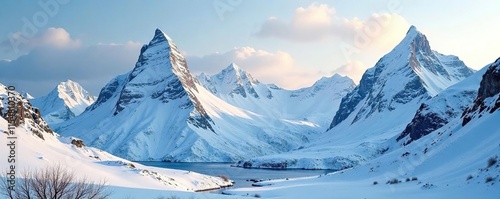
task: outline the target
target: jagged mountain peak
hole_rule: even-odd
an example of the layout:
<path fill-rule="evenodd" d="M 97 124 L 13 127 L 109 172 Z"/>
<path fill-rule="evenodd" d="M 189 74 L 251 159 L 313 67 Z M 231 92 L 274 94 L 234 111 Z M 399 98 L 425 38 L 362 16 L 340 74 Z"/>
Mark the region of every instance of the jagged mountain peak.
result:
<path fill-rule="evenodd" d="M 349 77 L 340 75 L 336 73 L 328 77 L 322 77 L 317 81 L 313 84 L 313 86 L 319 84 L 324 84 L 330 82 L 336 82 L 347 81 L 351 80 L 352 81 Z"/>
<path fill-rule="evenodd" d="M 231 64 L 220 72 L 220 73 L 216 74 L 217 78 L 223 80 L 227 83 L 234 84 L 244 84 L 246 80 L 247 81 L 252 84 L 256 84 L 259 83 L 251 74 L 244 70 L 240 68 L 237 64 L 233 63 L 231 63 Z"/>
<path fill-rule="evenodd" d="M 155 31 L 154 37 L 153 38 L 150 42 L 149 45 L 152 45 L 163 42 L 164 41 L 168 41 L 170 44 L 172 41 L 172 39 L 160 29 L 158 27 Z"/>
<path fill-rule="evenodd" d="M 84 89 L 80 84 L 71 80 L 68 80 L 64 82 L 60 82 L 54 90 L 54 92 L 57 92 L 59 97 L 62 99 L 70 98 L 76 101 L 77 102 L 81 102 L 82 100 L 87 101 L 91 104 L 95 101 L 95 97 L 89 94 L 89 92 Z"/>
<path fill-rule="evenodd" d="M 185 59 L 181 54 L 172 40 L 164 33 L 161 30 L 157 29 L 151 41 L 142 47 L 141 52 L 135 67 L 129 75 L 122 90 L 120 99 L 116 105 L 115 115 L 122 111 L 128 104 L 131 104 L 146 96 L 150 96 L 165 103 L 171 100 L 178 99 L 188 95 L 195 105 L 197 100 L 193 93 L 197 91 L 194 80 L 187 66 Z M 167 84 L 164 89 L 158 89 L 158 84 Z M 204 111 L 200 107 L 196 105 L 199 112 L 203 115 Z"/>
<path fill-rule="evenodd" d="M 378 61 L 374 67 L 369 69 L 364 73 L 360 83 L 353 92 L 349 94 L 343 99 L 339 110 L 335 116 L 331 125 L 330 129 L 347 119 L 352 114 L 356 114 L 351 123 L 352 124 L 361 119 L 366 118 L 377 112 L 382 112 L 386 110 L 391 111 L 407 104 L 420 104 L 421 101 L 437 95 L 440 92 L 474 73 L 474 72 L 455 56 L 448 56 L 440 54 L 432 50 L 428 41 L 425 35 L 418 31 L 416 27 L 411 26 L 405 37 L 392 51 L 385 55 Z"/>
<path fill-rule="evenodd" d="M 45 119 L 50 125 L 58 123 L 72 118 L 80 114 L 89 106 L 95 102 L 96 97 L 92 95 L 87 91 L 79 84 L 71 80 L 67 80 L 67 81 L 59 83 L 48 95 L 37 98 L 31 99 L 30 100 L 36 107 L 40 108 L 42 115 Z"/>
<path fill-rule="evenodd" d="M 272 98 L 272 95 L 268 88 L 263 84 L 262 84 L 249 73 L 241 68 L 235 63 L 231 63 L 231 64 L 215 75 L 209 76 L 203 73 L 198 76 L 197 77 L 202 86 L 204 87 L 212 93 L 220 97 L 223 95 L 229 95 L 230 97 L 241 96 L 245 99 L 249 95 L 255 98 L 260 98 L 260 95 L 264 95 L 268 98 Z M 263 93 L 259 93 L 260 90 Z"/>
<path fill-rule="evenodd" d="M 184 58 L 170 37 L 165 34 L 161 30 L 157 29 L 151 41 L 142 47 L 138 60 L 134 68 L 128 75 L 126 79 L 119 78 L 114 80 L 103 89 L 104 93 L 106 97 L 98 101 L 98 105 L 103 104 L 111 97 L 117 97 L 117 101 L 114 105 L 113 116 L 117 116 L 126 110 L 122 117 L 132 114 L 140 107 L 151 104 L 170 109 L 174 107 L 179 108 L 183 114 L 190 114 L 187 118 L 188 123 L 201 128 L 213 130 L 211 126 L 212 121 L 201 104 L 197 96 L 198 89 Z M 151 114 L 155 114 L 154 110 L 149 110 Z M 93 111 L 98 107 L 92 107 Z"/>
<path fill-rule="evenodd" d="M 421 32 L 416 27 L 412 25 L 408 30 L 405 36 L 400 42 L 389 54 L 397 52 L 407 52 L 411 51 L 416 52 L 420 51 L 430 53 L 432 52 L 429 43 L 426 36 Z"/>

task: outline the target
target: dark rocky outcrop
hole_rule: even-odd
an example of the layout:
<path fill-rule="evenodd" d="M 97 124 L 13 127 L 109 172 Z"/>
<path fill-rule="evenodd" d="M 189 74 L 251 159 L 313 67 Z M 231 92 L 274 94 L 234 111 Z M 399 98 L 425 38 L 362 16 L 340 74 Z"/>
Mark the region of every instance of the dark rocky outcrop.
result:
<path fill-rule="evenodd" d="M 477 96 L 472 107 L 468 108 L 463 112 L 462 117 L 463 118 L 462 125 L 464 126 L 476 117 L 480 118 L 486 112 L 492 113 L 496 111 L 500 108 L 500 58 L 499 58 L 492 64 L 491 64 L 486 72 L 483 76 L 478 92 Z"/>
<path fill-rule="evenodd" d="M 20 94 L 14 91 L 10 96 L 14 98 L 16 102 L 12 108 L 8 106 L 0 109 L 0 115 L 6 120 L 16 127 L 20 127 L 21 125 L 25 125 L 33 134 L 42 139 L 44 139 L 44 134 L 54 135 L 52 130 L 41 116 L 40 110 L 37 108 L 32 106 L 32 104 Z M 7 99 L 1 99 L 2 103 L 7 104 Z M 10 111 L 15 114 L 6 114 Z M 7 90 L 4 86 L 0 84 L 3 87 Z"/>
<path fill-rule="evenodd" d="M 77 148 L 83 148 L 85 145 L 83 141 L 78 139 L 72 139 L 71 144 L 75 145 Z"/>

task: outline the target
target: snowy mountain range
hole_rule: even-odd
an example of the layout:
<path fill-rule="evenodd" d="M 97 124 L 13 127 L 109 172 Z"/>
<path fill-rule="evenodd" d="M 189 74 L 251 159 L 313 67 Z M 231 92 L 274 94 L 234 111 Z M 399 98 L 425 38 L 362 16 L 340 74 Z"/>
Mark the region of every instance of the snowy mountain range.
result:
<path fill-rule="evenodd" d="M 149 44 L 143 46 L 138 61 L 133 70 L 110 81 L 101 91 L 97 100 L 81 115 L 65 122 L 55 125 L 56 131 L 67 136 L 77 136 L 90 145 L 107 151 L 118 156 L 134 160 L 148 160 L 200 162 L 212 161 L 229 162 L 251 157 L 284 152 L 298 148 L 326 130 L 329 122 L 327 117 L 313 114 L 327 110 L 326 114 L 334 114 L 342 96 L 354 88 L 354 83 L 349 78 L 336 75 L 319 81 L 313 87 L 295 91 L 286 91 L 275 86 L 262 84 L 233 63 L 220 73 L 213 76 L 203 75 L 195 79 L 190 73 L 185 60 L 172 40 L 160 30 L 156 30 L 153 38 Z M 309 109 L 313 101 L 317 103 L 315 109 Z M 290 112 L 285 116 L 281 115 L 284 109 Z"/>
<path fill-rule="evenodd" d="M 227 194 L 280 198 L 329 198 L 333 195 L 343 198 L 391 198 L 395 192 L 410 198 L 470 198 L 474 197 L 497 198 L 500 181 L 500 129 L 497 124 L 500 118 L 500 58 L 477 72 L 469 68 L 456 56 L 444 55 L 432 50 L 426 36 L 412 26 L 399 44 L 364 73 L 359 85 L 355 85 L 351 79 L 338 75 L 322 78 L 310 87 L 294 90 L 282 89 L 275 85 L 262 83 L 234 63 L 217 74 L 209 75 L 203 73 L 196 77 L 191 74 L 186 61 L 170 37 L 157 28 L 151 42 L 142 47 L 137 63 L 132 70 L 111 80 L 101 91 L 97 100 L 78 84 L 69 80 L 60 84 L 47 96 L 28 100 L 29 94 L 14 92 L 19 116 L 15 121 L 17 138 L 22 142 L 31 146 L 18 151 L 20 164 L 39 167 L 61 162 L 87 173 L 106 174 L 112 186 L 177 191 L 196 191 L 227 186 L 232 183 L 219 178 L 185 171 L 152 168 L 128 161 L 236 162 L 239 167 L 284 169 L 291 168 L 341 170 L 330 174 L 298 179 L 274 180 L 255 183 L 258 188 L 235 189 L 223 192 Z M 8 89 L 0 83 L 0 132 L 8 132 Z M 7 150 L 0 150 L 0 155 L 7 156 Z M 84 146 L 75 144 L 79 139 L 83 140 Z M 91 175 L 92 179 L 99 180 L 100 175 Z M 7 143 L 7 138 L 2 135 L 1 140 Z M 8 167 L 5 161 L 0 167 Z"/>
<path fill-rule="evenodd" d="M 421 118 L 426 115 L 449 116 L 445 122 L 441 122 L 429 125 L 433 131 L 416 139 L 411 134 L 405 134 L 399 143 L 394 138 L 389 141 L 391 148 L 382 155 L 367 161 L 363 164 L 352 168 L 324 175 L 295 179 L 283 179 L 259 182 L 252 188 L 225 190 L 225 194 L 241 195 L 245 194 L 276 198 L 329 198 L 333 195 L 340 198 L 478 198 L 498 198 L 500 182 L 500 129 L 497 124 L 500 119 L 500 58 L 496 61 L 458 84 L 443 91 L 422 105 L 414 118 Z M 421 127 L 429 121 L 414 119 L 409 126 Z M 460 95 L 475 89 L 475 95 Z M 462 105 L 466 105 L 465 111 L 458 111 Z M 467 100 L 456 105 L 452 104 L 461 100 Z M 440 127 L 434 126 L 439 123 Z"/>
<path fill-rule="evenodd" d="M 283 154 L 260 157 L 239 162 L 239 166 L 256 167 L 267 167 L 308 168 L 312 169 L 323 168 L 329 168 L 338 170 L 355 166 L 381 155 L 391 149 L 391 140 L 403 132 L 406 126 L 411 122 L 422 103 L 427 102 L 435 96 L 450 86 L 470 76 L 474 72 L 455 56 L 445 56 L 432 50 L 428 41 L 425 36 L 412 26 L 407 33 L 404 39 L 390 52 L 384 56 L 371 68 L 366 71 L 357 87 L 343 98 L 340 107 L 334 116 L 327 133 L 307 145 L 303 149 Z M 463 111 L 464 107 L 454 104 L 458 111 Z M 471 94 L 467 96 L 472 99 L 475 92 L 468 90 Z M 441 127 L 437 124 L 434 128 Z M 402 136 L 406 136 L 407 130 Z M 463 103 L 468 103 L 467 99 Z"/>
<path fill-rule="evenodd" d="M 50 125 L 56 124 L 70 119 L 80 114 L 90 105 L 95 101 L 96 97 L 93 96 L 80 85 L 74 81 L 68 80 L 66 82 L 62 82 L 55 87 L 48 95 L 33 99 L 29 99 L 33 106 L 38 107 L 41 111 L 42 116 L 45 120 Z"/>
<path fill-rule="evenodd" d="M 231 105 L 251 111 L 255 113 L 271 117 L 293 120 L 299 120 L 311 122 L 323 128 L 327 127 L 329 122 L 328 118 L 336 112 L 341 99 L 356 86 L 350 78 L 341 76 L 337 74 L 330 77 L 324 77 L 313 84 L 312 86 L 296 90 L 288 90 L 280 88 L 273 84 L 265 84 L 261 83 L 234 63 L 233 63 L 219 73 L 211 76 L 202 73 L 197 78 L 202 86 L 213 94 Z"/>

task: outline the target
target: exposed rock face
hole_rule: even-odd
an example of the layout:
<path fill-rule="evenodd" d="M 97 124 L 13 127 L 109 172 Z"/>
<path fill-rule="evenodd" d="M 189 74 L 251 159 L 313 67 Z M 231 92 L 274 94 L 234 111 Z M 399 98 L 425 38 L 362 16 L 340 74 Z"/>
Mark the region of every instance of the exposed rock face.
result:
<path fill-rule="evenodd" d="M 32 106 L 30 102 L 19 93 L 15 91 L 8 91 L 8 88 L 1 84 L 0 85 L 0 115 L 8 121 L 12 121 L 12 124 L 16 127 L 25 126 L 30 129 L 33 133 L 35 135 L 44 140 L 44 135 L 48 134 L 53 136 L 53 132 L 51 129 L 42 117 L 38 108 Z M 11 97 L 11 99 L 15 99 L 15 104 L 9 107 L 9 97 Z M 7 114 L 10 110 L 15 116 Z M 9 95 L 8 92 L 12 93 Z"/>
<path fill-rule="evenodd" d="M 81 148 L 85 146 L 84 142 L 82 140 L 76 139 L 72 139 L 71 144 L 75 145 L 77 148 Z"/>
<path fill-rule="evenodd" d="M 403 40 L 389 53 L 380 59 L 375 66 L 365 72 L 358 86 L 350 93 L 343 98 L 340 107 L 332 121 L 330 126 L 330 130 L 345 120 L 352 114 L 356 114 L 351 123 L 352 124 L 364 118 L 369 118 L 374 112 L 381 112 L 385 110 L 391 111 L 395 109 L 400 105 L 406 104 L 415 100 L 426 100 L 450 86 L 471 75 L 474 72 L 455 56 L 446 56 L 438 53 L 432 50 L 426 37 L 412 26 Z"/>
<path fill-rule="evenodd" d="M 85 110 L 90 110 L 90 111 L 95 109 L 101 105 L 106 102 L 115 95 L 116 95 L 118 91 L 122 89 L 124 84 L 127 79 L 128 76 L 128 72 L 127 74 L 121 75 L 115 78 L 102 88 L 98 97 L 96 101 Z"/>
<path fill-rule="evenodd" d="M 412 120 L 406 127 L 402 133 L 398 136 L 397 141 L 404 140 L 403 144 L 406 145 L 422 137 L 431 133 L 445 125 L 454 119 L 459 118 L 466 108 L 472 104 L 478 93 L 478 88 L 486 69 L 482 69 L 469 77 L 443 91 L 438 95 L 427 101 L 422 104 Z"/>
<path fill-rule="evenodd" d="M 120 93 L 119 99 L 115 106 L 114 116 L 118 114 L 132 104 L 142 102 L 148 98 L 158 100 L 164 103 L 179 99 L 183 101 L 179 106 L 179 108 L 188 110 L 194 108 L 195 110 L 188 119 L 188 122 L 198 127 L 213 130 L 212 126 L 213 122 L 204 109 L 194 92 L 198 92 L 194 80 L 187 66 L 185 59 L 170 38 L 161 31 L 157 29 L 153 38 L 148 45 L 143 46 L 139 57 L 134 69 L 129 74 Z M 103 101 L 114 91 L 118 90 L 119 80 L 109 83 L 109 86 L 102 91 L 105 95 L 102 100 Z M 103 103 L 98 99 L 97 103 Z"/>
<path fill-rule="evenodd" d="M 492 113 L 496 111 L 500 108 L 500 58 L 491 64 L 486 72 L 483 76 L 478 92 L 477 96 L 472 107 L 466 109 L 462 115 L 463 121 L 462 125 L 464 126 L 474 118 L 480 118 L 486 112 Z"/>

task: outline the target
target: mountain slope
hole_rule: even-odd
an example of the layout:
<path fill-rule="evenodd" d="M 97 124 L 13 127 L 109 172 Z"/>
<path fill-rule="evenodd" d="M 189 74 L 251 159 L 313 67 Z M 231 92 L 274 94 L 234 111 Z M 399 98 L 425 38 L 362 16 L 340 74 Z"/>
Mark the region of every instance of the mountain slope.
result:
<path fill-rule="evenodd" d="M 349 169 L 325 175 L 299 179 L 292 179 L 258 182 L 255 188 L 240 189 L 225 191 L 226 194 L 242 195 L 247 194 L 276 198 L 329 198 L 333 195 L 340 198 L 476 198 L 498 198 L 500 194 L 500 129 L 497 124 L 500 119 L 500 63 L 499 59 L 494 63 L 481 70 L 483 74 L 479 84 L 476 77 L 468 78 L 464 84 L 470 83 L 466 90 L 476 82 L 477 93 L 474 102 L 470 102 L 462 117 L 455 117 L 439 128 L 430 133 L 400 147 L 399 143 L 395 142 L 395 137 L 387 142 L 395 148 L 380 157 L 368 160 L 365 164 Z M 453 93 L 459 88 L 458 84 L 444 92 Z M 444 102 L 438 96 L 436 106 Z M 429 109 L 433 111 L 440 109 Z"/>
<path fill-rule="evenodd" d="M 448 88 L 426 102 L 422 103 L 420 107 L 410 123 L 406 127 L 402 133 L 398 136 L 397 141 L 403 140 L 405 146 L 406 145 L 438 129 L 455 119 L 460 117 L 465 110 L 473 101 L 477 95 L 477 93 L 482 77 L 485 73 L 488 67 L 484 67 L 484 68 L 458 83 Z"/>
<path fill-rule="evenodd" d="M 278 156 L 274 155 L 256 158 L 240 162 L 240 166 L 245 163 L 257 167 L 271 163 L 285 165 L 290 168 L 309 168 L 316 169 L 321 168 L 342 169 L 357 165 L 379 156 L 389 150 L 391 144 L 386 141 L 401 133 L 412 119 L 421 104 L 453 84 L 471 75 L 473 71 L 465 66 L 456 56 L 444 56 L 432 50 L 425 36 L 412 26 L 403 40 L 390 52 L 381 58 L 374 66 L 365 72 L 358 86 L 344 97 L 332 121 L 328 132 L 321 136 L 317 140 L 305 145 L 302 149 Z"/>
<path fill-rule="evenodd" d="M 143 47 L 137 63 L 131 72 L 114 78 L 102 89 L 96 102 L 85 110 L 81 115 L 70 120 L 56 125 L 55 129 L 63 135 L 80 137 L 91 146 L 100 148 L 118 156 L 134 160 L 177 161 L 190 162 L 230 162 L 244 158 L 283 152 L 297 148 L 318 135 L 327 125 L 320 127 L 313 122 L 288 118 L 282 118 L 236 106 L 221 99 L 200 85 L 200 81 L 192 77 L 184 59 L 171 39 L 160 30 L 156 30 L 152 41 Z M 252 94 L 246 93 L 248 98 L 253 98 Z M 241 93 L 233 95 L 243 97 Z M 258 99 L 269 99 L 264 96 Z"/>
<path fill-rule="evenodd" d="M 49 94 L 45 96 L 33 99 L 30 99 L 30 101 L 35 107 L 39 107 L 41 111 L 43 118 L 51 125 L 59 123 L 70 119 L 80 114 L 90 105 L 95 101 L 95 97 L 89 94 L 89 92 L 87 91 L 77 83 L 70 80 L 65 81 L 67 82 L 62 82 L 53 90 Z"/>

